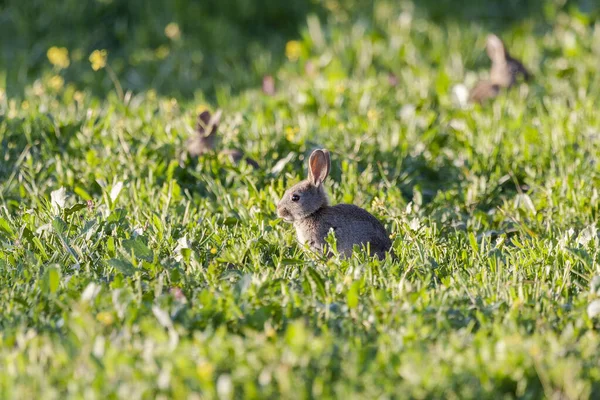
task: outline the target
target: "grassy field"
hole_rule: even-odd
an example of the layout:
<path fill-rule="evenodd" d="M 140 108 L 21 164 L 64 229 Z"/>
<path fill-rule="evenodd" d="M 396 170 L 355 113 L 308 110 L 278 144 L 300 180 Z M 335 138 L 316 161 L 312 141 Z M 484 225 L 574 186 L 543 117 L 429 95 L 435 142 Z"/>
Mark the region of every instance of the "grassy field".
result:
<path fill-rule="evenodd" d="M 600 397 L 600 240 L 598 236 L 600 165 L 600 23 L 600 7 L 591 1 L 367 1 L 281 2 L 273 0 L 141 1 L 7 1 L 0 5 L 0 32 L 6 39 L 0 57 L 0 398 L 461 398 L 543 398 L 572 399 Z M 360 253 L 349 259 L 319 259 L 298 246 L 292 226 L 276 218 L 275 204 L 285 189 L 306 176 L 306 156 L 317 146 L 332 152 L 332 172 L 327 187 L 332 201 L 358 204 L 377 216 L 391 233 L 397 259 L 373 260 Z M 489 72 L 484 40 L 490 31 L 501 35 L 512 52 L 530 68 L 535 78 L 482 107 L 461 104 L 455 96 L 457 85 L 472 86 Z M 207 156 L 194 161 L 182 155 L 198 111 L 223 109 L 220 148 L 242 148 L 262 165 L 259 170 Z M 264 75 L 274 76 L 276 93 L 270 97 L 260 89 Z"/>

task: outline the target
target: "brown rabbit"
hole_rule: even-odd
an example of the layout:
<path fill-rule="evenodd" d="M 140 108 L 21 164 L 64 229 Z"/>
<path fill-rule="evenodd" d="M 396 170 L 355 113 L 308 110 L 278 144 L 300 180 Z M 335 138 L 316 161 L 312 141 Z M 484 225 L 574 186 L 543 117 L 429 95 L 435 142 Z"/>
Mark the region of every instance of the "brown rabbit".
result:
<path fill-rule="evenodd" d="M 523 75 L 526 81 L 530 79 L 531 75 L 521 62 L 511 57 L 502 41 L 496 35 L 490 34 L 487 39 L 486 49 L 492 64 L 490 72 L 490 79 L 481 81 L 471 90 L 470 97 L 471 101 L 481 103 L 486 100 L 497 96 L 501 88 L 509 88 L 514 85 L 519 75 Z"/>
<path fill-rule="evenodd" d="M 197 120 L 195 130 L 197 134 L 188 140 L 187 145 L 188 154 L 193 157 L 213 152 L 215 149 L 216 134 L 221 115 L 220 109 L 213 116 L 209 111 L 205 111 L 199 114 Z M 233 163 L 238 164 L 241 160 L 245 160 L 248 164 L 255 168 L 259 167 L 258 163 L 249 157 L 245 157 L 243 151 L 236 149 L 225 149 L 218 154 L 228 157 Z"/>
<path fill-rule="evenodd" d="M 327 245 L 325 240 L 331 229 L 335 233 L 339 253 L 345 256 L 350 256 L 354 245 L 369 245 L 371 255 L 375 255 L 382 259 L 391 248 L 391 241 L 383 225 L 372 215 L 362 208 L 349 204 L 328 205 L 328 198 L 322 183 L 330 172 L 330 156 L 326 149 L 312 151 L 309 162 L 308 178 L 287 190 L 277 206 L 278 216 L 286 221 L 294 224 L 299 241 L 303 244 L 307 244 L 315 251 L 322 252 Z"/>

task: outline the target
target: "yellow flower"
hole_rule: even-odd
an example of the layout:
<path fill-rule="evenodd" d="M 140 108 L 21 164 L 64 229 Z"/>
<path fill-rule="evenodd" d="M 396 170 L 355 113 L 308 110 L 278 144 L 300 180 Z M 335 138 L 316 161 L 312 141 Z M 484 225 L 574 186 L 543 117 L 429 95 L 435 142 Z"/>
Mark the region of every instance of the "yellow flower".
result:
<path fill-rule="evenodd" d="M 210 253 L 214 255 L 215 254 L 217 253 L 217 249 L 213 247 L 212 249 L 211 247 Z"/>
<path fill-rule="evenodd" d="M 107 51 L 105 50 L 95 50 L 89 55 L 89 60 L 94 71 L 98 71 L 106 66 L 107 56 Z"/>
<path fill-rule="evenodd" d="M 114 322 L 114 318 L 112 314 L 108 312 L 101 312 L 96 315 L 96 319 L 104 325 L 110 325 Z"/>
<path fill-rule="evenodd" d="M 285 50 L 286 56 L 289 60 L 293 62 L 298 60 L 302 52 L 302 44 L 298 41 L 293 40 L 288 42 L 287 42 Z"/>
<path fill-rule="evenodd" d="M 164 32 L 167 37 L 172 40 L 176 40 L 179 39 L 181 34 L 180 29 L 177 23 L 171 22 L 165 28 Z"/>
<path fill-rule="evenodd" d="M 285 132 L 286 137 L 288 141 L 293 141 L 293 140 L 298 133 L 300 132 L 300 128 L 296 126 L 297 127 L 286 127 Z"/>
<path fill-rule="evenodd" d="M 58 91 L 62 88 L 64 84 L 64 80 L 61 76 L 57 75 L 51 77 L 48 83 L 48 86 L 52 89 L 56 91 Z"/>
<path fill-rule="evenodd" d="M 294 139 L 295 135 L 294 129 L 291 127 L 287 127 L 285 131 L 286 138 L 288 141 L 292 141 Z"/>
<path fill-rule="evenodd" d="M 377 110 L 373 109 L 369 109 L 367 113 L 367 115 L 368 119 L 372 121 L 378 119 L 378 114 Z"/>
<path fill-rule="evenodd" d="M 21 105 L 21 108 L 24 110 L 28 110 L 30 106 L 29 102 L 26 100 L 24 100 Z"/>
<path fill-rule="evenodd" d="M 70 64 L 69 53 L 67 49 L 63 47 L 58 47 L 52 46 L 54 47 L 49 48 L 47 52 L 47 57 L 51 64 L 60 69 L 67 68 Z"/>
<path fill-rule="evenodd" d="M 214 371 L 214 366 L 209 362 L 205 361 L 201 361 L 201 362 L 197 364 L 196 370 L 198 375 L 202 380 L 207 381 L 212 379 Z"/>
<path fill-rule="evenodd" d="M 84 98 L 84 93 L 80 91 L 75 91 L 74 95 L 73 93 L 73 98 L 76 102 L 80 103 L 83 102 Z"/>
<path fill-rule="evenodd" d="M 169 55 L 170 51 L 169 47 L 165 45 L 160 45 L 155 51 L 155 55 L 158 59 L 162 60 L 166 58 Z"/>

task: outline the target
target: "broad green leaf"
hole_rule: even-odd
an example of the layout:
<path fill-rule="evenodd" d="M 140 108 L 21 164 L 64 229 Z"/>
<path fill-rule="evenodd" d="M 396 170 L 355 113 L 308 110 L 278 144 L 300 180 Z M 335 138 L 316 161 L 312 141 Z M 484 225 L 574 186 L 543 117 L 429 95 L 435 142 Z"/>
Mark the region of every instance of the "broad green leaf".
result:
<path fill-rule="evenodd" d="M 110 259 L 109 261 L 108 259 L 108 264 L 112 267 L 116 269 L 126 276 L 130 276 L 134 274 L 136 270 L 136 268 L 130 263 L 126 261 L 118 259 Z"/>
<path fill-rule="evenodd" d="M 133 252 L 135 257 L 151 262 L 153 259 L 153 253 L 147 246 L 144 242 L 141 236 L 139 236 L 134 239 L 128 239 L 122 241 L 122 245 L 129 255 Z"/>
<path fill-rule="evenodd" d="M 13 235 L 14 237 L 14 232 L 7 220 L 1 217 L 0 218 L 0 230 L 4 231 L 5 232 L 12 237 Z"/>
<path fill-rule="evenodd" d="M 78 203 L 69 208 L 64 209 L 63 212 L 64 216 L 67 217 L 76 212 L 86 208 L 88 204 L 84 203 Z"/>
<path fill-rule="evenodd" d="M 50 266 L 45 269 L 42 279 L 42 290 L 47 294 L 54 294 L 58 290 L 60 283 L 60 269 L 56 266 Z"/>
<path fill-rule="evenodd" d="M 64 220 L 63 220 L 59 217 L 55 217 L 53 220 L 52 225 L 54 229 L 54 231 L 60 235 L 64 235 L 67 231 L 68 227 Z"/>

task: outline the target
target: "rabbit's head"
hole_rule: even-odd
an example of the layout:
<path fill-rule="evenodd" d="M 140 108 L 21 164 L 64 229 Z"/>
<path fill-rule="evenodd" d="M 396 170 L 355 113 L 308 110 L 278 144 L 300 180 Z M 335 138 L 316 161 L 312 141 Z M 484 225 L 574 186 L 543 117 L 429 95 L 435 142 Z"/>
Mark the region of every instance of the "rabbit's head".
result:
<path fill-rule="evenodd" d="M 323 186 L 323 182 L 329 174 L 330 168 L 330 156 L 327 150 L 323 149 L 313 151 L 309 159 L 308 166 L 308 178 L 288 189 L 284 194 L 282 198 L 277 205 L 277 215 L 288 222 L 294 222 L 307 217 L 314 213 L 321 208 L 328 206 L 328 199 Z"/>
<path fill-rule="evenodd" d="M 197 155 L 207 153 L 213 150 L 215 146 L 216 132 L 217 131 L 221 115 L 221 111 L 219 109 L 214 115 L 209 111 L 204 111 L 198 115 L 195 130 L 196 134 L 188 143 L 188 150 L 190 154 Z"/>
<path fill-rule="evenodd" d="M 213 115 L 210 111 L 206 110 L 199 114 L 197 118 L 196 127 L 196 131 L 198 135 L 207 137 L 212 136 L 216 133 L 220 120 L 221 114 L 221 110 L 219 110 Z"/>

